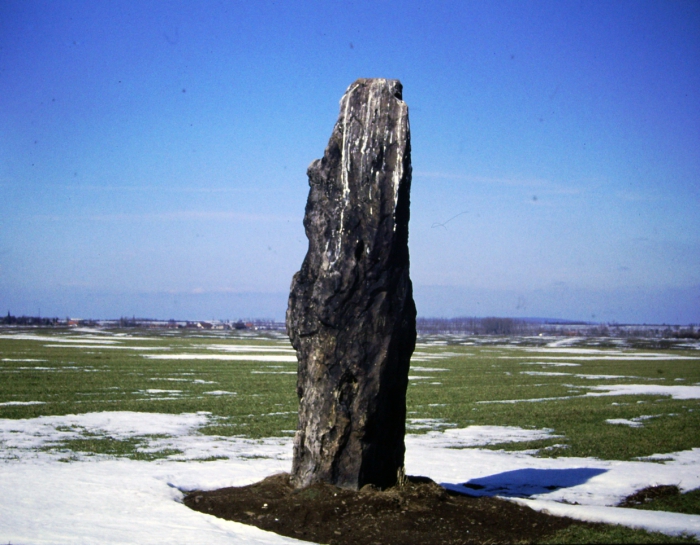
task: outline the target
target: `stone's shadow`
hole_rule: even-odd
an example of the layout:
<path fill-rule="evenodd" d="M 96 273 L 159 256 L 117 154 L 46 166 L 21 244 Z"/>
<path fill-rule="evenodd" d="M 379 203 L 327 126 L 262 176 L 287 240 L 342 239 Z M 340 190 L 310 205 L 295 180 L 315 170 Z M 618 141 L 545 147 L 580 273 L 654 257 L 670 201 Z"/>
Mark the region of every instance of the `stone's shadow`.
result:
<path fill-rule="evenodd" d="M 455 492 L 475 497 L 487 496 L 516 497 L 526 498 L 538 494 L 547 494 L 563 488 L 568 488 L 583 484 L 590 479 L 607 471 L 606 469 L 581 467 L 583 468 L 555 469 L 518 469 L 480 478 L 472 479 L 464 483 L 440 483 L 445 489 Z"/>

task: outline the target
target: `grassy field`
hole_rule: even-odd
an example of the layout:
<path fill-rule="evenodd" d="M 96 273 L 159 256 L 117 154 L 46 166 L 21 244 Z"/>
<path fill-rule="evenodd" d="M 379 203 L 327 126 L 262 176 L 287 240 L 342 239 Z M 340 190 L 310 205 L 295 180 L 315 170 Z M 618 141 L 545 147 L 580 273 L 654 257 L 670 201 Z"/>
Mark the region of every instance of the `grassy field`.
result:
<path fill-rule="evenodd" d="M 412 433 L 477 424 L 551 429 L 558 437 L 534 443 L 508 443 L 491 448 L 538 449 L 541 456 L 587 456 L 624 460 L 700 447 L 700 399 L 677 399 L 661 390 L 652 394 L 600 395 L 611 392 L 592 388 L 609 385 L 688 387 L 700 383 L 700 354 L 694 350 L 640 350 L 624 348 L 574 347 L 545 347 L 539 338 L 528 344 L 473 345 L 473 339 L 430 338 L 416 346 L 408 394 L 408 428 Z M 290 435 L 296 427 L 296 366 L 294 352 L 283 335 L 231 335 L 115 331 L 99 334 L 65 330 L 15 331 L 0 333 L 0 418 L 21 418 L 115 410 L 166 413 L 210 412 L 215 418 L 200 432 L 221 435 L 241 435 L 253 438 Z M 96 438 L 88 438 L 81 448 L 101 448 Z M 671 388 L 668 393 L 683 397 Z"/>
<path fill-rule="evenodd" d="M 413 433 L 474 425 L 512 426 L 551 430 L 551 438 L 540 441 L 496 444 L 487 448 L 528 451 L 542 457 L 595 457 L 608 460 L 635 460 L 700 447 L 700 395 L 700 352 L 694 347 L 680 344 L 662 349 L 600 339 L 556 339 L 540 338 L 488 339 L 435 336 L 420 338 L 413 358 L 408 393 L 408 432 Z M 296 426 L 296 358 L 284 334 L 271 334 L 128 330 L 8 329 L 0 331 L 0 419 L 17 419 L 111 411 L 128 411 L 174 414 L 207 412 L 207 424 L 198 430 L 202 434 L 256 438 L 291 436 Z M 41 447 L 63 455 L 68 462 L 73 455 L 102 454 L 150 460 L 176 455 L 172 448 L 144 448 L 153 437 L 115 438 L 81 429 L 67 439 Z"/>

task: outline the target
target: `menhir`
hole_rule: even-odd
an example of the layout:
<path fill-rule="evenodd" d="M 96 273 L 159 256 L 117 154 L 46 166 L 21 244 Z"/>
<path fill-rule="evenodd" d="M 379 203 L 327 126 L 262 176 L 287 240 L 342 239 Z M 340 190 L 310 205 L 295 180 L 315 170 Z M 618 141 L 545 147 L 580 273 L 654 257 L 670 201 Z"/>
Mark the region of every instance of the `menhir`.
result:
<path fill-rule="evenodd" d="M 411 176 L 410 137 L 407 105 L 402 100 L 402 86 L 398 80 L 359 79 L 350 86 L 340 101 L 340 114 L 322 159 L 314 161 L 308 169 L 310 190 L 303 222 L 310 245 L 300 271 L 293 277 L 286 319 L 287 330 L 298 357 L 299 425 L 295 436 L 292 480 L 300 488 L 321 481 L 356 490 L 369 483 L 382 488 L 394 485 L 403 473 L 406 400 L 409 366 L 416 340 L 416 313 L 409 274 L 408 232 Z"/>

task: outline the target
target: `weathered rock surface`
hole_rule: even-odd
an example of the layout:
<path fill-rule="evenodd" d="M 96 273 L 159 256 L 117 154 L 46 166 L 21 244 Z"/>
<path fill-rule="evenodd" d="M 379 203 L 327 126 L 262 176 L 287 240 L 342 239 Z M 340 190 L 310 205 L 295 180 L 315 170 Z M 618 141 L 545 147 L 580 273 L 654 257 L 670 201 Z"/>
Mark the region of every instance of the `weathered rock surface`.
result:
<path fill-rule="evenodd" d="M 404 466 L 405 404 L 410 359 L 416 342 L 415 309 L 409 272 L 408 232 L 411 176 L 410 137 L 407 106 L 402 100 L 402 86 L 398 80 L 359 79 L 348 88 L 340 103 L 340 114 L 322 159 L 314 161 L 308 169 L 310 189 L 304 221 L 309 247 L 300 271 L 293 277 L 286 320 L 287 330 L 298 357 L 299 426 L 295 436 L 292 481 L 298 489 L 320 481 L 355 490 L 369 483 L 383 488 L 394 485 Z"/>

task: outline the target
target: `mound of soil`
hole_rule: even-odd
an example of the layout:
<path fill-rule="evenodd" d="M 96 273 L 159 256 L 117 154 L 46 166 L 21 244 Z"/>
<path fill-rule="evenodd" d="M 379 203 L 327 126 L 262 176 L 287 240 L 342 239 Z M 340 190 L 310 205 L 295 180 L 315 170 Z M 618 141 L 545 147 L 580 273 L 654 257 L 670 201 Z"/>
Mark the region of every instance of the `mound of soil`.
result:
<path fill-rule="evenodd" d="M 547 515 L 507 501 L 489 497 L 474 498 L 449 492 L 426 477 L 410 477 L 404 486 L 381 491 L 368 485 L 359 491 L 344 490 L 328 484 L 317 484 L 296 491 L 291 485 L 288 474 L 278 474 L 250 486 L 226 488 L 212 491 L 194 491 L 187 494 L 184 503 L 192 509 L 226 519 L 251 525 L 283 535 L 307 541 L 337 545 L 420 544 L 527 543 L 538 542 L 573 524 L 591 526 L 571 519 Z"/>

